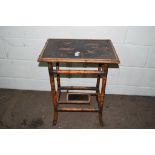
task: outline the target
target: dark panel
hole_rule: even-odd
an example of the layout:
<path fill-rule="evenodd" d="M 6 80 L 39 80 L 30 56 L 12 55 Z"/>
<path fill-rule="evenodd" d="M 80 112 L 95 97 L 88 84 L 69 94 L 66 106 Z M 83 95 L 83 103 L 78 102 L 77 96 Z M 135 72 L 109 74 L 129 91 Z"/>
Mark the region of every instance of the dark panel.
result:
<path fill-rule="evenodd" d="M 89 98 L 87 94 L 68 94 L 68 101 L 78 101 L 76 100 L 83 101 L 88 101 L 89 99 Z"/>

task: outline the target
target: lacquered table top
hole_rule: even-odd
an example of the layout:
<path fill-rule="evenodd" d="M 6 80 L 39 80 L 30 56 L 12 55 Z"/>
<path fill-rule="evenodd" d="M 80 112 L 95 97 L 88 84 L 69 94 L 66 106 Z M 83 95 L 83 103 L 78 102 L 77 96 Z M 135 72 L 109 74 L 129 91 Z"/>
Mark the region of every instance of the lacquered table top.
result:
<path fill-rule="evenodd" d="M 115 64 L 119 64 L 119 59 L 117 55 L 111 40 L 103 40 L 83 39 L 48 39 L 39 57 L 38 61 L 41 62 L 73 62 L 92 63 L 104 63 Z"/>

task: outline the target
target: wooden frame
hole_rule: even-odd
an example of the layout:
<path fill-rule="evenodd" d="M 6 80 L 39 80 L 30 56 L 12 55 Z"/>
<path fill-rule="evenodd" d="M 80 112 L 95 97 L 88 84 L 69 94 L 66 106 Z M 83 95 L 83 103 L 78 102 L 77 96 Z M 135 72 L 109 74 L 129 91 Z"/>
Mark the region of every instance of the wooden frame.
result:
<path fill-rule="evenodd" d="M 53 124 L 54 125 L 56 125 L 58 120 L 58 112 L 98 112 L 100 125 L 103 126 L 103 122 L 102 115 L 103 108 L 105 95 L 106 81 L 107 81 L 108 69 L 109 64 L 119 64 L 119 60 L 115 50 L 111 41 L 109 40 L 104 40 L 109 43 L 110 48 L 108 50 L 112 51 L 111 52 L 112 58 L 108 57 L 100 59 L 100 58 L 91 59 L 89 58 L 71 58 L 67 57 L 63 58 L 55 57 L 44 57 L 43 55 L 46 50 L 49 40 L 48 40 L 45 45 L 38 60 L 40 62 L 46 62 L 48 63 L 48 67 L 51 87 L 52 101 L 54 107 Z M 63 90 L 90 90 L 94 91 L 94 93 L 90 93 L 90 95 L 95 95 L 96 97 L 97 104 L 98 106 L 94 108 L 81 108 L 83 107 L 77 108 L 62 107 L 59 105 L 64 104 L 78 104 L 83 102 L 76 102 L 78 101 L 72 102 L 64 101 L 60 101 L 61 94 Z M 61 86 L 61 82 L 60 77 L 61 74 L 91 74 L 96 75 L 97 78 L 96 83 L 96 87 L 92 87 L 74 86 Z M 75 62 L 81 62 L 86 64 L 89 63 L 94 63 L 98 64 L 98 70 L 60 70 L 60 62 Z M 54 77 L 54 73 L 56 75 L 57 87 L 57 91 L 56 89 Z M 53 66 L 54 66 L 53 62 L 56 62 L 56 70 L 54 70 Z M 94 40 L 97 42 L 100 40 Z M 57 40 L 59 41 L 60 40 L 61 42 L 61 39 Z M 100 84 L 101 86 L 101 91 L 100 88 Z M 100 42 L 102 41 L 101 39 Z M 70 55 L 70 50 L 69 53 Z"/>
<path fill-rule="evenodd" d="M 59 67 L 58 68 L 59 64 L 57 61 L 56 65 L 57 67 L 57 71 L 56 73 L 53 69 L 53 64 L 51 63 L 47 63 L 49 64 L 48 66 L 50 78 L 51 87 L 53 103 L 54 107 L 54 114 L 53 125 L 56 125 L 58 118 L 58 112 L 98 112 L 99 114 L 99 121 L 102 127 L 103 125 L 102 114 L 104 101 L 105 93 L 106 82 L 107 78 L 108 70 L 108 65 L 106 64 L 99 64 L 98 69 L 99 72 L 96 72 L 97 76 L 98 75 L 97 78 L 96 87 L 62 87 L 60 86 Z M 66 104 L 69 102 L 60 102 L 59 99 L 61 91 L 66 89 L 75 90 L 95 90 L 96 92 L 97 100 L 98 104 L 98 108 L 59 108 L 58 105 L 61 104 Z M 100 83 L 100 74 L 97 74 L 102 70 L 104 72 L 104 76 L 102 78 L 102 85 L 101 92 L 99 91 Z M 57 74 L 57 84 L 58 82 L 57 88 L 57 92 L 55 88 L 54 74 Z M 84 73 L 83 72 L 83 70 L 79 71 L 75 73 L 78 74 Z M 70 71 L 65 71 L 65 74 L 70 74 Z M 92 71 L 89 71 L 85 74 L 92 74 Z M 73 104 L 77 104 L 81 102 L 72 102 Z"/>

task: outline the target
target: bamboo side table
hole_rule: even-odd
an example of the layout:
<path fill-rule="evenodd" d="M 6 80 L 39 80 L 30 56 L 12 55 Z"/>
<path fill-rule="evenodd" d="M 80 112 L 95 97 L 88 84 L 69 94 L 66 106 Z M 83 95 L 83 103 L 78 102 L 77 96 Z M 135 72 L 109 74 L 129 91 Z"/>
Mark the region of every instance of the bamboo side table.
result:
<path fill-rule="evenodd" d="M 113 46 L 111 40 L 104 40 L 72 39 L 48 39 L 38 59 L 39 62 L 48 62 L 48 67 L 51 85 L 52 101 L 54 108 L 53 126 L 57 124 L 58 116 L 58 112 L 98 112 L 99 116 L 99 121 L 101 125 L 103 125 L 102 114 L 103 106 L 104 102 L 105 92 L 107 77 L 109 64 L 119 64 L 119 59 Z M 60 74 L 87 74 L 96 75 L 97 80 L 96 83 L 96 87 L 71 86 L 61 86 L 60 79 Z M 95 70 L 60 70 L 60 62 L 71 63 L 82 63 L 86 65 L 89 64 L 97 64 L 99 69 Z M 83 109 L 82 104 L 86 104 L 87 101 L 90 105 L 91 96 L 96 95 L 97 108 L 88 107 Z M 89 90 L 96 91 L 92 94 L 86 93 L 77 94 L 79 93 L 68 94 L 68 90 L 82 90 L 84 91 Z M 81 106 L 77 108 L 60 107 L 59 104 L 81 104 Z M 65 101 L 60 101 L 61 96 L 62 94 L 62 90 L 67 90 L 67 96 L 73 100 L 66 99 Z M 55 74 L 57 78 L 57 89 L 56 91 L 54 76 Z M 53 67 L 56 62 L 56 71 Z M 102 85 L 101 90 L 100 89 L 100 84 Z M 81 100 L 80 97 L 85 99 Z M 99 80 L 102 79 L 102 81 Z"/>

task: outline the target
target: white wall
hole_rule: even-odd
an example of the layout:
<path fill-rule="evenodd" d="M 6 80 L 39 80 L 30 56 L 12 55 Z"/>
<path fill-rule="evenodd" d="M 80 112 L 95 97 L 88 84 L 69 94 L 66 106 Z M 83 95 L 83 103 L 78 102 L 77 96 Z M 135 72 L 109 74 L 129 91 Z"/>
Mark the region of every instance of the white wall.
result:
<path fill-rule="evenodd" d="M 108 81 L 107 86 L 106 93 L 115 94 L 143 95 L 155 96 L 155 27 L 0 27 L 0 88 L 22 89 L 35 90 L 50 90 L 50 86 L 49 81 L 48 72 L 46 67 L 38 67 L 37 59 L 39 54 L 42 49 L 47 38 L 83 38 L 104 39 L 106 38 L 111 39 L 115 47 L 121 62 L 119 69 L 110 69 L 108 77 Z M 90 80 L 83 79 L 63 79 L 63 84 L 92 85 L 95 79 L 88 79 Z"/>

